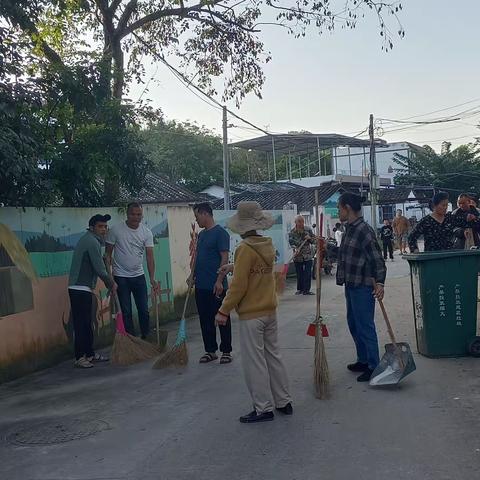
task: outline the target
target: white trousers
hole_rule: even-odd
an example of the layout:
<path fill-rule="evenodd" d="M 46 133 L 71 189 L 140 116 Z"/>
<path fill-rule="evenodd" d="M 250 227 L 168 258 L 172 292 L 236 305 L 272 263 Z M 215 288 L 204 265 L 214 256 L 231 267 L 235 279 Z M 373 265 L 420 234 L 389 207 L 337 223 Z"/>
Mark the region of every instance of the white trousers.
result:
<path fill-rule="evenodd" d="M 279 353 L 276 315 L 272 315 L 248 320 L 240 320 L 240 339 L 242 362 L 246 383 L 253 401 L 254 408 L 258 414 L 265 412 L 273 411 L 273 407 L 282 408 L 292 401 L 289 392 L 287 373 Z M 272 395 L 274 403 L 272 405 Z"/>

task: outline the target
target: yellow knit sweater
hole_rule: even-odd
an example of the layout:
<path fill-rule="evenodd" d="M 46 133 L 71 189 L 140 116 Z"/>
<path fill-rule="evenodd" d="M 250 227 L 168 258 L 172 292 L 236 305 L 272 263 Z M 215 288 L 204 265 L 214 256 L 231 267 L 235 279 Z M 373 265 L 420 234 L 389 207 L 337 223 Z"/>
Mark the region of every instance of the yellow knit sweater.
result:
<path fill-rule="evenodd" d="M 270 237 L 253 236 L 243 240 L 236 248 L 234 259 L 234 271 L 231 283 L 220 309 L 221 314 L 228 315 L 235 308 L 241 320 L 246 320 L 274 314 L 277 306 L 277 300 L 273 267 L 275 260 L 275 250 Z"/>

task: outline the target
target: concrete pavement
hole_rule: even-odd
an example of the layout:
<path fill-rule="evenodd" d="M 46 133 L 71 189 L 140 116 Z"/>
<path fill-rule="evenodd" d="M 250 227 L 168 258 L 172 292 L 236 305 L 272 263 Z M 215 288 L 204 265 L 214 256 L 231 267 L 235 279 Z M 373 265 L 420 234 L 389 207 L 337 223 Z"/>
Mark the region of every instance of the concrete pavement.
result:
<path fill-rule="evenodd" d="M 283 356 L 289 373 L 295 411 L 292 417 L 277 416 L 274 422 L 257 425 L 241 425 L 237 418 L 250 410 L 250 401 L 242 376 L 236 321 L 234 325 L 234 363 L 230 365 L 196 363 L 202 351 L 197 319 L 192 319 L 188 325 L 191 362 L 185 370 L 153 371 L 148 363 L 127 368 L 99 365 L 90 371 L 75 371 L 69 362 L 0 387 L 0 478 L 7 480 L 200 480 L 218 478 L 236 480 L 272 479 L 277 480 L 383 480 L 387 478 L 418 480 L 459 480 L 480 478 L 480 360 L 469 358 L 434 360 L 415 355 L 418 370 L 395 388 L 376 390 L 358 382 L 344 366 L 354 359 L 352 342 L 346 327 L 343 293 L 331 277 L 323 278 L 323 309 L 331 336 L 326 341 L 333 395 L 326 401 L 315 400 L 312 386 L 313 339 L 304 335 L 315 308 L 315 298 L 295 297 L 292 283 L 282 298 L 280 309 L 280 333 Z M 396 263 L 389 263 L 386 304 L 399 338 L 409 342 L 416 352 L 407 264 L 397 257 Z M 382 318 L 378 318 L 381 345 L 388 342 Z"/>

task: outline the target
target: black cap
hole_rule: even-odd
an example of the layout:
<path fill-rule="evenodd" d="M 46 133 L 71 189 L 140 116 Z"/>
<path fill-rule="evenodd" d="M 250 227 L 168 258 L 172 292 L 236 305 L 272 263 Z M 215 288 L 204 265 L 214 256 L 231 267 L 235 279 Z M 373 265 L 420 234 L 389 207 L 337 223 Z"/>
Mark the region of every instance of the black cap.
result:
<path fill-rule="evenodd" d="M 104 215 L 96 214 L 97 215 L 92 216 L 89 221 L 89 227 L 92 227 L 96 225 L 96 223 L 101 222 L 107 222 L 111 220 L 111 216 L 108 214 Z"/>

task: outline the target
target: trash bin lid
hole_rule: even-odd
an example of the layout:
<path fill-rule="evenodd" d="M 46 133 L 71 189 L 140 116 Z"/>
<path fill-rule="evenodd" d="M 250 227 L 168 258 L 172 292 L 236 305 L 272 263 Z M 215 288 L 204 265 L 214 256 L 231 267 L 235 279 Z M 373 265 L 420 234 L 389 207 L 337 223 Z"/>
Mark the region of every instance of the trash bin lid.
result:
<path fill-rule="evenodd" d="M 411 254 L 407 254 L 402 257 L 408 261 L 422 261 L 439 260 L 447 258 L 456 257 L 480 257 L 480 250 L 474 249 L 476 250 L 450 250 L 430 252 L 424 252 Z"/>

